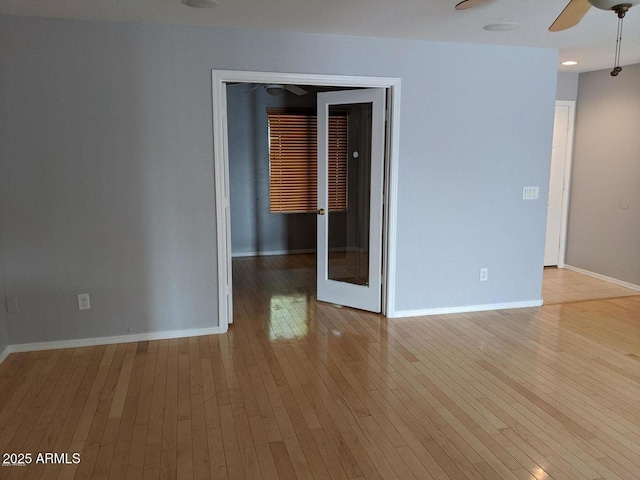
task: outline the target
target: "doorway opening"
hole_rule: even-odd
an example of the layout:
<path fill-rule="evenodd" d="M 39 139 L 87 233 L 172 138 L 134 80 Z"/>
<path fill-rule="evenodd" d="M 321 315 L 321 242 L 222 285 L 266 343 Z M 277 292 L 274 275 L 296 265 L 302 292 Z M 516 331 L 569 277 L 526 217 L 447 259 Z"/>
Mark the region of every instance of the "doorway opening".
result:
<path fill-rule="evenodd" d="M 560 282 L 564 281 L 564 273 L 567 233 L 571 172 L 574 130 L 575 114 L 575 101 L 556 101 L 554 120 L 547 214 L 544 260 L 543 285 L 543 301 L 547 304 L 556 302 L 558 298 L 565 298 L 564 286 Z"/>
<path fill-rule="evenodd" d="M 570 184 L 575 115 L 575 101 L 556 101 L 549 192 L 543 280 L 543 300 L 546 305 L 588 301 L 599 299 L 635 296 L 638 292 L 623 282 L 614 282 L 609 278 L 569 266 L 565 262 Z"/>
<path fill-rule="evenodd" d="M 575 115 L 575 101 L 557 101 L 555 109 L 553 138 L 548 200 L 547 220 L 544 261 L 544 267 L 550 267 L 565 268 L 565 259 L 570 187 Z"/>
<path fill-rule="evenodd" d="M 323 246 L 329 265 L 318 269 L 318 283 L 322 282 L 321 273 L 326 271 L 325 280 L 332 282 L 332 276 L 337 278 L 341 292 L 357 287 L 371 290 L 369 281 L 378 281 L 378 310 L 387 315 L 393 312 L 395 265 L 395 207 L 397 172 L 400 80 L 395 78 L 333 76 L 252 72 L 212 71 L 214 131 L 214 162 L 216 189 L 219 315 L 220 327 L 223 332 L 233 320 L 233 301 L 232 238 L 237 242 L 239 236 L 246 243 L 234 252 L 235 257 L 258 255 L 252 261 L 253 268 L 258 263 L 264 265 L 286 263 L 285 259 L 261 261 L 259 256 L 287 253 L 303 253 L 308 259 L 301 262 L 308 266 L 309 252 L 316 248 L 309 233 L 317 219 L 318 231 L 326 230 L 325 235 L 329 241 Z M 238 222 L 231 212 L 231 200 L 242 187 L 242 182 L 255 190 L 259 181 L 265 186 L 265 172 L 251 172 L 241 176 L 240 184 L 230 182 L 230 151 L 238 147 L 236 134 L 230 130 L 238 121 L 235 106 L 229 105 L 227 93 L 235 91 L 253 95 L 280 97 L 284 94 L 292 98 L 292 104 L 311 103 L 303 98 L 307 92 L 323 92 L 325 104 L 318 111 L 318 139 L 319 159 L 330 157 L 323 149 L 331 151 L 331 133 L 324 134 L 321 125 L 331 125 L 332 116 L 352 114 L 353 118 L 366 118 L 366 110 L 350 104 L 369 101 L 361 98 L 367 91 L 383 100 L 373 118 L 381 137 L 379 185 L 380 194 L 379 223 L 379 238 L 379 267 L 365 280 L 367 269 L 363 265 L 363 233 L 341 232 L 345 240 L 349 236 L 356 240 L 332 250 L 329 236 L 341 233 L 333 225 L 348 225 L 361 223 L 362 218 L 345 222 L 347 210 L 332 199 L 322 200 L 322 194 L 331 191 L 335 175 L 329 160 L 323 174 L 323 161 L 318 161 L 318 191 L 319 199 L 318 210 L 300 215 L 275 215 L 259 218 L 260 212 L 268 211 L 269 199 L 262 193 Z M 368 149 L 350 148 L 349 153 L 354 160 Z M 363 199 L 357 196 L 348 215 L 356 211 L 355 205 Z M 252 223 L 251 228 L 243 228 L 242 221 Z M 327 300 L 350 306 L 348 297 L 346 302 Z M 268 161 L 269 157 L 263 152 L 258 154 Z M 261 114 L 261 122 L 265 119 L 265 112 L 255 112 Z M 356 195 L 357 189 L 353 189 L 348 195 Z M 321 112 L 328 113 L 328 119 L 321 116 Z M 322 187 L 326 182 L 329 177 L 329 187 Z M 320 245 L 323 236 L 316 236 Z M 348 189 L 345 180 L 345 195 Z"/>

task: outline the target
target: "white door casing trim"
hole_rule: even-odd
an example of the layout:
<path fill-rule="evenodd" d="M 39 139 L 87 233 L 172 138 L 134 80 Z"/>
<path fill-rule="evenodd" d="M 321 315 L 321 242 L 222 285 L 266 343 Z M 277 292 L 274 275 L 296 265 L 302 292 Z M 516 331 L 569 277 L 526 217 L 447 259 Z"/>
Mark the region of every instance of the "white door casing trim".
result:
<path fill-rule="evenodd" d="M 561 212 L 561 221 L 559 245 L 558 260 L 557 268 L 565 268 L 567 235 L 570 193 L 574 138 L 575 116 L 575 101 L 556 101 L 555 106 L 568 106 L 568 117 L 567 142 L 564 163 L 564 173 L 563 194 Z"/>
<path fill-rule="evenodd" d="M 231 275 L 230 203 L 229 198 L 228 149 L 226 93 L 226 83 L 230 82 L 287 84 L 324 86 L 385 88 L 389 89 L 388 115 L 389 125 L 387 138 L 389 155 L 385 163 L 385 203 L 384 207 L 386 216 L 383 229 L 384 240 L 383 251 L 383 314 L 392 318 L 395 309 L 396 231 L 397 190 L 399 153 L 400 103 L 400 92 L 401 82 L 399 78 L 307 74 L 219 70 L 212 70 L 212 93 L 214 181 L 216 208 L 217 267 L 218 295 L 218 320 L 221 333 L 227 332 L 228 324 L 233 321 Z"/>

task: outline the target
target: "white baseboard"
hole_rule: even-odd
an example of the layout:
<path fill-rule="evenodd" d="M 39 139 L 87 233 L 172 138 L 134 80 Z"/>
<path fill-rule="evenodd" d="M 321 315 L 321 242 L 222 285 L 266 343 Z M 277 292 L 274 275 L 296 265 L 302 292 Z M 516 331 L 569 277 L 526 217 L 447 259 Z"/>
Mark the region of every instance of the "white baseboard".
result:
<path fill-rule="evenodd" d="M 446 314 L 465 313 L 509 309 L 526 308 L 535 307 L 539 307 L 543 305 L 542 299 L 538 300 L 492 304 L 474 305 L 468 306 L 439 308 L 416 310 L 394 311 L 390 317 L 391 318 L 410 317 L 420 316 L 441 315 Z"/>
<path fill-rule="evenodd" d="M 10 350 L 10 346 L 7 346 L 0 354 L 0 363 L 1 365 L 6 358 L 7 358 L 10 353 L 12 353 Z"/>
<path fill-rule="evenodd" d="M 145 341 L 171 339 L 209 335 L 214 335 L 223 333 L 221 327 L 211 327 L 211 328 L 169 331 L 123 335 L 119 336 L 101 337 L 45 342 L 30 343 L 9 345 L 0 356 L 0 363 L 7 356 L 12 353 L 45 350 L 85 347 L 110 344 L 129 343 Z"/>
<path fill-rule="evenodd" d="M 569 265 L 565 265 L 564 268 L 571 271 L 592 277 L 601 280 L 626 288 L 637 291 L 640 291 L 640 285 L 633 284 L 620 280 L 600 274 Z"/>
<path fill-rule="evenodd" d="M 289 255 L 298 254 L 315 253 L 317 249 L 301 249 L 297 250 L 278 250 L 272 251 L 250 252 L 232 252 L 232 258 L 248 257 L 271 256 Z"/>

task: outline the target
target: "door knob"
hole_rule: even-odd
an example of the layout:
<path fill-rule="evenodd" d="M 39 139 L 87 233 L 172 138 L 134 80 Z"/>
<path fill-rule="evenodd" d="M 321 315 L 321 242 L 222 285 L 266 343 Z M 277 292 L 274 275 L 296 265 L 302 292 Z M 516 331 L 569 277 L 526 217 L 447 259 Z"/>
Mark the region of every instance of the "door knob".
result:
<path fill-rule="evenodd" d="M 323 215 L 325 214 L 325 210 L 322 208 L 321 208 L 317 210 L 317 214 L 319 215 Z"/>

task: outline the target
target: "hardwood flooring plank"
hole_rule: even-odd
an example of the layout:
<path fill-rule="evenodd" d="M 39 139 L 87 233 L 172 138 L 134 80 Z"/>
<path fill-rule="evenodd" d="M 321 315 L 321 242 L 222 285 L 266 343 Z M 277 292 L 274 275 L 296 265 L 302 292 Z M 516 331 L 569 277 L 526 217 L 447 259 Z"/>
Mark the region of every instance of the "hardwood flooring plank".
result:
<path fill-rule="evenodd" d="M 310 254 L 278 257 L 234 258 L 234 323 L 224 335 L 11 354 L 0 367 L 0 452 L 41 451 L 81 454 L 78 465 L 34 464 L 27 467 L 0 467 L 0 478 L 10 480 L 137 480 L 308 479 L 543 480 L 637 480 L 640 462 L 640 296 L 549 305 L 545 307 L 395 319 L 315 301 L 315 263 Z M 589 281 L 554 274 L 558 291 L 591 292 Z"/>

